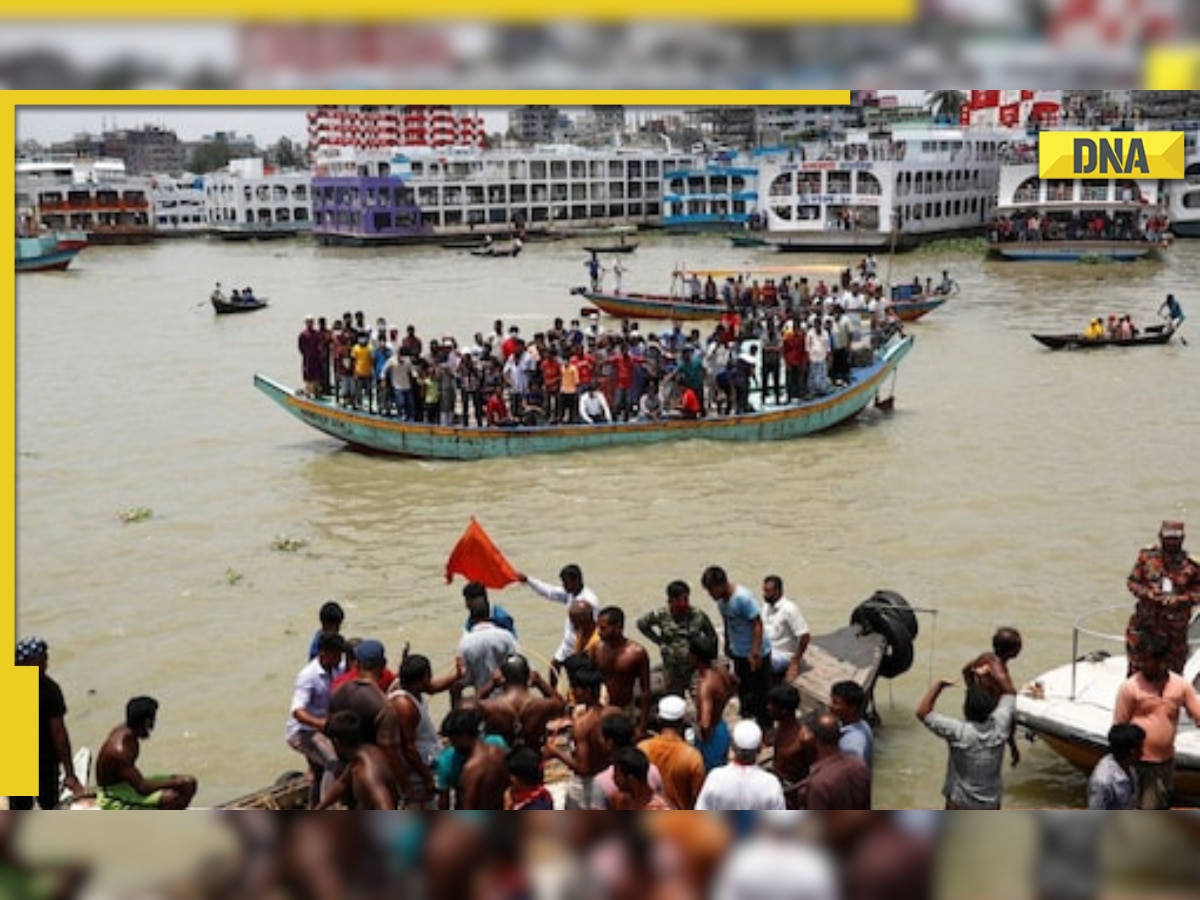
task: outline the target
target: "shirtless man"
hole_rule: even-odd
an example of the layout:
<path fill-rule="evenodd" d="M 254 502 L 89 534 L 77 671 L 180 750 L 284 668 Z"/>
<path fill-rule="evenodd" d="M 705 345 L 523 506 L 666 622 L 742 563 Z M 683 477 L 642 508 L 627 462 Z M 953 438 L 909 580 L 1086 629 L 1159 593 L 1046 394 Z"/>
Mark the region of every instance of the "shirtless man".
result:
<path fill-rule="evenodd" d="M 130 699 L 126 706 L 125 723 L 113 728 L 98 753 L 95 767 L 100 809 L 106 810 L 187 809 L 197 791 L 197 780 L 189 775 L 173 775 L 151 778 L 144 777 L 136 765 L 140 751 L 140 742 L 149 738 L 154 728 L 159 704 L 154 698 L 142 696 Z"/>
<path fill-rule="evenodd" d="M 995 633 L 992 640 L 993 650 L 982 654 L 964 666 L 963 671 L 964 685 L 979 683 L 988 689 L 998 700 L 1006 694 L 1017 694 L 1007 665 L 1020 654 L 1023 645 L 1020 633 L 1015 628 L 1001 627 Z M 1014 728 L 1007 739 L 1012 766 L 1016 767 L 1021 759 Z"/>
<path fill-rule="evenodd" d="M 783 784 L 785 797 L 789 809 L 799 809 L 798 785 L 809 775 L 809 770 L 816 757 L 816 748 L 814 738 L 805 724 L 796 717 L 800 702 L 799 691 L 792 684 L 783 684 L 770 689 L 767 701 L 767 713 L 774 723 L 773 747 L 774 751 L 772 768 Z"/>
<path fill-rule="evenodd" d="M 575 713 L 572 723 L 572 750 L 567 752 L 553 742 L 545 743 L 542 756 L 558 759 L 572 771 L 573 775 L 568 787 L 565 809 L 573 810 L 604 809 L 599 787 L 595 782 L 595 777 L 613 763 L 602 736 L 601 721 L 609 714 L 623 712 L 618 708 L 602 704 L 600 699 L 603 677 L 596 668 L 586 665 L 572 672 L 571 684 L 575 698 L 582 708 Z"/>
<path fill-rule="evenodd" d="M 738 683 L 736 676 L 726 668 L 712 665 L 716 658 L 716 648 L 708 641 L 693 635 L 689 643 L 691 665 L 696 672 L 695 690 L 697 747 L 703 756 L 706 768 L 710 771 L 715 768 L 726 764 L 730 745 L 730 732 L 724 717 L 725 708 L 736 692 Z"/>
<path fill-rule="evenodd" d="M 505 794 L 510 784 L 504 750 L 480 739 L 481 715 L 475 709 L 457 709 L 451 711 L 443 721 L 441 732 L 453 748 L 465 757 L 458 786 L 455 807 L 459 810 L 503 810 Z"/>
<path fill-rule="evenodd" d="M 339 759 L 345 764 L 342 772 L 317 806 L 316 810 L 328 809 L 349 793 L 354 797 L 357 810 L 397 810 L 403 794 L 399 787 L 387 756 L 377 745 L 364 742 L 361 723 L 357 714 L 347 709 L 334 714 L 326 727 L 326 734 L 333 743 Z"/>
<path fill-rule="evenodd" d="M 565 714 L 567 707 L 566 702 L 546 681 L 540 673 L 531 672 L 528 662 L 522 655 L 510 656 L 501 666 L 498 679 L 480 693 L 479 707 L 489 732 L 500 735 L 513 747 L 523 744 L 540 751 L 545 740 L 547 723 Z M 492 696 L 494 687 L 502 688 L 499 696 Z M 540 692 L 540 696 L 533 694 L 530 689 L 531 685 Z M 581 604 L 589 610 L 587 604 Z"/>
<path fill-rule="evenodd" d="M 638 732 L 641 736 L 647 733 L 650 721 L 650 659 L 645 647 L 626 638 L 623 633 L 625 618 L 623 610 L 610 605 L 597 615 L 597 627 L 601 641 L 591 649 L 589 654 L 604 678 L 611 705 L 627 710 L 634 705 L 635 689 L 640 693 L 638 700 L 639 709 Z"/>

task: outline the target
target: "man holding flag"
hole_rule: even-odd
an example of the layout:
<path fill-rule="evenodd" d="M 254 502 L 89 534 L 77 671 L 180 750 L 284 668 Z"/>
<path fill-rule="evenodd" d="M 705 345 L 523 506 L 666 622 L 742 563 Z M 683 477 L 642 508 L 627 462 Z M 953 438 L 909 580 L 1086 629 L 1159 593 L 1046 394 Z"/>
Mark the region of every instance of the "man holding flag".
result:
<path fill-rule="evenodd" d="M 450 583 L 456 573 L 486 588 L 499 589 L 518 581 L 524 583 L 537 594 L 550 601 L 562 604 L 568 608 L 576 600 L 586 602 L 598 613 L 601 605 L 595 593 L 585 586 L 580 566 L 573 564 L 565 565 L 559 573 L 561 587 L 554 586 L 516 571 L 478 522 L 473 517 L 452 552 L 446 566 L 446 583 Z M 553 655 L 552 664 L 555 670 L 560 669 L 564 661 L 575 652 L 576 634 L 568 614 L 565 624 L 562 643 Z"/>

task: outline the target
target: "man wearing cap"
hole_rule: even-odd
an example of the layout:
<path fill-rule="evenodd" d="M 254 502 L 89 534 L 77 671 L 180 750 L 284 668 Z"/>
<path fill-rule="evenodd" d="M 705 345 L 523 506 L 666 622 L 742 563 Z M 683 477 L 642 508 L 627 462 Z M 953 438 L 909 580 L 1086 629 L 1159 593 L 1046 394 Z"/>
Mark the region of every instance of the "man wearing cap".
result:
<path fill-rule="evenodd" d="M 35 799 L 42 810 L 57 808 L 60 794 L 59 783 L 60 765 L 64 778 L 64 783 L 74 797 L 86 792 L 75 772 L 70 738 L 64 722 L 67 709 L 61 688 L 46 672 L 48 661 L 48 644 L 39 637 L 27 637 L 16 645 L 16 664 L 20 666 L 38 666 L 39 672 L 38 797 L 9 797 L 9 808 L 15 810 L 31 810 Z"/>
<path fill-rule="evenodd" d="M 743 720 L 734 727 L 732 735 L 734 754 L 732 761 L 709 772 L 696 803 L 695 810 L 784 810 L 786 806 L 781 783 L 775 775 L 759 767 L 757 761 L 762 742 L 762 731 L 753 720 Z"/>
<path fill-rule="evenodd" d="M 1195 606 L 1200 603 L 1200 565 L 1183 550 L 1185 533 L 1183 521 L 1163 521 L 1159 535 L 1159 545 L 1143 548 L 1139 553 L 1127 583 L 1137 602 L 1127 629 L 1126 639 L 1130 674 L 1140 667 L 1141 646 L 1147 636 L 1158 635 L 1168 646 L 1168 668 L 1181 674 L 1188 656 L 1187 631 Z"/>
<path fill-rule="evenodd" d="M 302 359 L 302 375 L 305 393 L 312 398 L 320 394 L 323 379 L 322 366 L 322 337 L 315 325 L 315 317 L 311 314 L 305 317 L 304 327 L 298 338 L 298 349 Z"/>
<path fill-rule="evenodd" d="M 683 697 L 669 694 L 659 701 L 657 708 L 658 734 L 639 743 L 638 747 L 663 776 L 663 794 L 677 810 L 693 809 L 706 777 L 706 767 L 699 751 L 687 743 L 684 735 L 687 705 Z"/>
<path fill-rule="evenodd" d="M 384 753 L 392 769 L 397 784 L 404 786 L 408 784 L 408 770 L 401 753 L 401 733 L 397 712 L 379 685 L 380 676 L 387 663 L 385 647 L 378 640 L 366 639 L 359 644 L 354 653 L 360 670 L 357 678 L 340 686 L 329 696 L 329 717 L 343 710 L 348 710 L 356 714 L 361 726 L 363 743 L 377 745 Z"/>

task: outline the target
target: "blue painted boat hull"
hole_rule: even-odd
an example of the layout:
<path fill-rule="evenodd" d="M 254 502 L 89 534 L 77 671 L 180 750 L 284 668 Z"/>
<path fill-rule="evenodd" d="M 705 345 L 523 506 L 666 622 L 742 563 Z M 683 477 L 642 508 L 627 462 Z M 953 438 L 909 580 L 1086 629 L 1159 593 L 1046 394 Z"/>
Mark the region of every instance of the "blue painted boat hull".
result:
<path fill-rule="evenodd" d="M 659 443 L 687 439 L 727 440 L 749 443 L 797 438 L 830 429 L 857 416 L 875 400 L 879 390 L 912 348 L 914 337 L 909 336 L 893 342 L 871 366 L 855 370 L 852 384 L 824 397 L 802 403 L 736 416 L 716 416 L 695 420 L 671 420 L 600 425 L 560 425 L 509 428 L 449 427 L 407 422 L 343 408 L 327 400 L 309 398 L 261 374 L 254 375 L 254 386 L 299 420 L 325 434 L 356 447 L 404 457 L 453 460 L 475 460 Z"/>

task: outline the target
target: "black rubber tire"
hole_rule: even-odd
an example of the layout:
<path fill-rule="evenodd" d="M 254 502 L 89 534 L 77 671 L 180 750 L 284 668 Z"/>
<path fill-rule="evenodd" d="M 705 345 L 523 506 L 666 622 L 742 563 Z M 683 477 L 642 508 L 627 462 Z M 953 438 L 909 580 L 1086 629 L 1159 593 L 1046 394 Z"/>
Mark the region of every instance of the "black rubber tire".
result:
<path fill-rule="evenodd" d="M 903 597 L 895 592 L 881 590 L 855 608 L 851 615 L 851 624 L 857 626 L 865 632 L 878 634 L 883 637 L 886 643 L 885 653 L 879 669 L 879 676 L 890 679 L 902 675 L 912 667 L 915 654 L 913 643 L 918 631 L 916 616 L 911 607 Z"/>
<path fill-rule="evenodd" d="M 897 592 L 885 589 L 877 591 L 853 611 L 850 623 L 866 627 L 870 627 L 879 614 L 889 613 L 897 617 L 908 633 L 910 640 L 915 640 L 919 634 L 919 625 L 917 617 L 907 600 Z"/>

